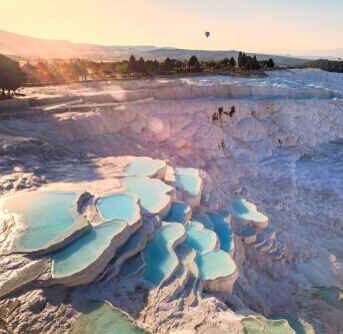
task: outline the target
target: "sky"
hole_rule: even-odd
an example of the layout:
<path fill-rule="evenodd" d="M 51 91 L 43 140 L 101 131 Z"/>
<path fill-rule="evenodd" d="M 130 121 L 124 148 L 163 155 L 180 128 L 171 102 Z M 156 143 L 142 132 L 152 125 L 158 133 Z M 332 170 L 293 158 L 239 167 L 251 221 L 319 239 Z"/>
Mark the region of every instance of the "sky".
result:
<path fill-rule="evenodd" d="M 260 52 L 275 52 L 287 54 L 307 54 L 313 51 L 343 49 L 343 0 L 0 0 L 0 30 L 4 30 L 35 37 L 111 45 L 147 45 L 166 46 L 193 49 L 223 50 L 236 49 Z M 211 31 L 210 39 L 204 36 L 205 31 Z"/>

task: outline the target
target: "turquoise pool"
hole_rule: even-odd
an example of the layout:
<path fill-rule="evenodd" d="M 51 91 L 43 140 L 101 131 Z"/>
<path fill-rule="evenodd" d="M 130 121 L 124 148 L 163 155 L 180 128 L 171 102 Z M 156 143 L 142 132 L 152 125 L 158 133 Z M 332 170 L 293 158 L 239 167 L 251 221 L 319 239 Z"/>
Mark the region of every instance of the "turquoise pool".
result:
<path fill-rule="evenodd" d="M 224 277 L 232 275 L 236 269 L 236 264 L 228 253 L 219 249 L 218 251 L 214 251 L 203 254 L 198 254 L 196 258 L 196 263 L 198 267 L 200 276 L 204 280 L 212 280 L 220 277 Z"/>
<path fill-rule="evenodd" d="M 4 209 L 18 216 L 21 221 L 26 225 L 26 228 L 17 241 L 16 246 L 17 250 L 22 251 L 29 251 L 38 250 L 47 247 L 60 237 L 62 237 L 75 222 L 76 216 L 76 207 L 77 194 L 64 192 L 40 192 L 28 192 L 10 199 L 4 203 Z M 72 211 L 74 207 L 75 212 Z"/>
<path fill-rule="evenodd" d="M 173 202 L 169 211 L 168 215 L 165 219 L 165 221 L 174 222 L 185 223 L 186 221 L 187 216 L 191 214 L 191 208 L 186 203 L 182 202 Z"/>
<path fill-rule="evenodd" d="M 136 222 L 140 217 L 140 209 L 138 203 L 138 198 L 131 194 L 121 193 L 116 194 L 112 194 L 98 199 L 96 205 L 102 219 L 106 222 L 114 220 L 123 220 L 129 222 Z"/>
<path fill-rule="evenodd" d="M 83 306 L 81 316 L 76 320 L 72 327 L 71 334 L 146 334 L 148 333 L 135 326 L 125 314 L 105 303 L 99 302 L 90 302 Z"/>
<path fill-rule="evenodd" d="M 167 205 L 170 200 L 170 196 L 166 194 L 171 191 L 172 187 L 164 183 L 158 179 L 153 179 L 146 177 L 125 177 L 123 182 L 127 192 L 135 194 L 139 197 L 141 206 L 150 213 L 155 214 L 161 210 Z"/>
<path fill-rule="evenodd" d="M 212 222 L 214 231 L 215 231 L 219 239 L 220 243 L 220 248 L 225 251 L 228 252 L 233 250 L 234 248 L 234 244 L 231 227 L 227 222 L 225 217 L 219 214 L 210 212 L 209 211 L 208 215 Z"/>
<path fill-rule="evenodd" d="M 253 236 L 257 233 L 255 228 L 251 226 L 249 225 L 251 224 L 246 224 L 241 226 L 235 231 L 237 235 L 241 236 L 239 237 L 244 237 L 244 238 Z"/>
<path fill-rule="evenodd" d="M 201 222 L 204 226 L 206 228 L 212 230 L 214 230 L 213 223 L 209 216 L 206 214 L 205 213 L 193 212 L 192 217 L 195 220 Z"/>
<path fill-rule="evenodd" d="M 182 190 L 193 196 L 196 196 L 200 194 L 201 190 L 201 179 L 199 175 L 199 171 L 197 169 L 191 168 L 175 168 L 175 176 L 176 182 L 175 180 L 176 186 L 177 188 Z"/>
<path fill-rule="evenodd" d="M 98 258 L 108 246 L 112 240 L 114 236 L 121 232 L 127 225 L 127 223 L 123 221 L 116 221 L 114 222 L 104 223 L 95 227 L 75 241 L 64 248 L 63 249 L 52 254 L 52 276 L 55 278 L 63 278 L 79 272 L 86 268 Z"/>
<path fill-rule="evenodd" d="M 161 160 L 149 158 L 150 157 L 136 157 L 125 169 L 125 174 L 128 176 L 148 176 L 152 177 L 153 176 L 160 170 L 166 166 L 165 162 Z"/>
<path fill-rule="evenodd" d="M 231 211 L 233 216 L 242 219 L 257 222 L 264 222 L 268 220 L 268 217 L 263 214 L 259 212 L 254 204 L 246 200 L 241 198 L 242 199 L 237 199 L 233 201 Z"/>
<path fill-rule="evenodd" d="M 185 229 L 183 225 L 178 223 L 164 223 L 155 235 L 154 239 L 150 241 L 144 251 L 144 259 L 146 266 L 144 276 L 145 279 L 155 286 L 157 286 L 172 274 L 179 264 L 178 258 L 172 246 L 177 241 L 185 235 Z"/>
<path fill-rule="evenodd" d="M 187 235 L 186 240 L 187 245 L 192 248 L 196 251 L 200 253 L 205 253 L 209 251 L 213 251 L 216 247 L 217 243 L 217 235 L 213 231 L 206 229 L 200 222 L 192 221 L 188 224 L 186 224 L 186 231 Z"/>

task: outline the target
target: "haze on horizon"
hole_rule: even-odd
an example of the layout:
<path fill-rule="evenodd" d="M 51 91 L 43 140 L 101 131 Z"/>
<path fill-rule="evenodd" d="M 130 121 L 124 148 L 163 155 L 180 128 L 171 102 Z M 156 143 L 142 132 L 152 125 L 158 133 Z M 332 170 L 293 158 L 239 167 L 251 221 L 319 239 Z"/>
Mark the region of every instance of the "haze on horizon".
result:
<path fill-rule="evenodd" d="M 20 34 L 41 38 L 67 40 L 75 42 L 111 45 L 151 45 L 195 49 L 221 50 L 228 49 L 239 49 L 247 51 L 285 53 L 296 55 L 306 55 L 323 52 L 332 52 L 327 56 L 339 56 L 335 52 L 343 48 L 343 2 L 339 0 L 285 0 L 225 0 L 218 2 L 207 0 L 173 0 L 124 0 L 55 0 L 14 0 L 10 1 L 0 0 L 1 5 L 0 18 L 0 29 Z M 203 33 L 207 30 L 211 32 L 211 37 L 206 39 Z"/>

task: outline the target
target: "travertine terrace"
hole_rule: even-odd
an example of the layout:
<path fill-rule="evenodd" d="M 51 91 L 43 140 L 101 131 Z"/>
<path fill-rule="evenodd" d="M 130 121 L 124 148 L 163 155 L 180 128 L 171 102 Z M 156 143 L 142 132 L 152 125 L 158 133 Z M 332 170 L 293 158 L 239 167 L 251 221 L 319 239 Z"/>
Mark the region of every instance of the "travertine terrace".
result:
<path fill-rule="evenodd" d="M 343 75 L 313 70 L 272 71 L 267 78 L 203 77 L 90 83 L 25 89 L 26 97 L 18 101 L 16 108 L 0 110 L 0 201 L 1 205 L 0 310 L 2 329 L 8 333 L 64 333 L 75 330 L 74 325 L 82 312 L 82 305 L 92 300 L 107 303 L 127 313 L 138 326 L 152 333 L 241 333 L 258 328 L 294 333 L 298 325 L 308 333 L 340 333 L 342 310 L 338 296 L 343 288 L 342 240 L 343 118 Z M 30 217 L 42 217 L 43 213 L 34 207 L 35 194 L 53 194 L 41 221 Z M 55 194 L 75 194 L 75 199 L 59 200 L 68 209 L 56 214 L 54 207 Z M 221 107 L 228 111 L 233 105 L 236 113 L 213 121 L 212 115 Z M 25 210 L 17 210 L 14 198 L 29 198 L 30 204 Z M 25 235 L 40 247 L 18 249 Z M 52 220 L 58 225 L 51 238 L 46 238 Z M 38 220 L 41 234 L 33 234 Z"/>

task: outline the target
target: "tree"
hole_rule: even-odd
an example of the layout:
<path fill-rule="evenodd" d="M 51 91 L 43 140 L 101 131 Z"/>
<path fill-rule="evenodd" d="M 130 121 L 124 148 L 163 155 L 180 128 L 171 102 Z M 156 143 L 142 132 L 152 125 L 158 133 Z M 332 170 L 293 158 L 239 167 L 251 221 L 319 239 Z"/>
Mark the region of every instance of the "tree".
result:
<path fill-rule="evenodd" d="M 239 52 L 238 59 L 238 66 L 241 68 L 248 70 L 256 70 L 261 68 L 261 66 L 257 59 L 256 55 L 253 56 L 253 57 L 246 54 L 247 53 Z"/>
<path fill-rule="evenodd" d="M 201 68 L 200 65 L 200 64 L 196 56 L 192 55 L 194 56 L 191 56 L 188 62 L 188 66 L 191 72 L 199 72 Z"/>
<path fill-rule="evenodd" d="M 70 80 L 77 81 L 81 79 L 82 81 L 87 76 L 87 72 L 84 68 L 83 64 L 78 60 L 74 60 L 76 61 L 71 61 L 68 65 L 68 71 L 70 79 Z M 105 66 L 103 72 L 107 74 L 106 71 Z"/>
<path fill-rule="evenodd" d="M 260 69 L 261 67 L 261 66 L 257 59 L 256 55 L 255 55 L 251 58 L 250 56 L 251 60 L 251 69 L 256 70 Z"/>
<path fill-rule="evenodd" d="M 128 73 L 136 73 L 137 71 L 137 62 L 135 57 L 133 56 L 135 55 L 131 55 L 129 59 L 128 66 L 127 71 L 128 69 Z"/>
<path fill-rule="evenodd" d="M 64 62 L 56 62 L 55 66 L 51 66 L 47 61 L 40 60 L 35 66 L 36 70 L 36 75 L 40 84 L 44 84 L 59 81 L 57 82 L 62 82 L 66 80 L 67 76 L 65 73 L 68 73 L 68 69 L 67 66 L 64 66 Z"/>
<path fill-rule="evenodd" d="M 163 65 L 163 70 L 168 73 L 172 71 L 173 71 L 174 67 L 174 62 L 168 57 L 167 57 L 164 62 Z"/>
<path fill-rule="evenodd" d="M 228 66 L 229 67 L 230 60 L 228 59 L 230 58 L 225 57 L 227 58 L 224 58 L 220 63 L 222 68 L 223 67 L 225 70 Z"/>
<path fill-rule="evenodd" d="M 146 69 L 145 62 L 143 57 L 139 57 L 141 58 L 139 59 L 136 65 L 136 69 L 138 73 L 146 73 Z"/>
<path fill-rule="evenodd" d="M 25 73 L 21 69 L 18 62 L 15 61 L 10 58 L 0 54 L 0 88 L 2 91 L 2 95 L 5 95 L 5 90 L 9 91 L 8 92 L 8 96 L 10 96 L 11 92 L 15 92 L 20 86 L 22 86 L 25 80 Z"/>
<path fill-rule="evenodd" d="M 184 63 L 181 61 L 177 59 L 173 59 L 171 60 L 173 63 L 173 69 L 177 72 L 181 72 L 183 71 Z"/>
<path fill-rule="evenodd" d="M 115 74 L 116 70 L 116 64 L 112 62 L 103 62 L 102 64 L 101 62 L 102 74 L 103 72 L 103 77 L 111 77 Z M 83 77 L 81 74 L 82 79 L 83 81 Z"/>
<path fill-rule="evenodd" d="M 238 66 L 240 67 L 244 67 L 246 65 L 246 61 L 245 56 L 243 53 L 244 52 L 239 52 L 238 57 Z"/>
<path fill-rule="evenodd" d="M 40 83 L 36 67 L 29 62 L 28 62 L 22 66 L 22 70 L 25 74 L 26 80 L 27 83 L 34 84 L 38 84 Z"/>
<path fill-rule="evenodd" d="M 160 73 L 161 67 L 159 62 L 155 59 L 153 62 L 153 73 L 156 74 Z"/>
<path fill-rule="evenodd" d="M 236 66 L 236 62 L 234 58 L 235 57 L 231 57 L 229 63 L 230 67 L 233 68 Z"/>
<path fill-rule="evenodd" d="M 273 68 L 275 66 L 274 62 L 272 58 L 269 58 L 267 62 L 267 67 L 269 68 Z"/>
<path fill-rule="evenodd" d="M 128 62 L 127 60 L 125 61 L 119 62 L 115 64 L 115 71 L 120 74 L 126 74 L 128 71 Z"/>

